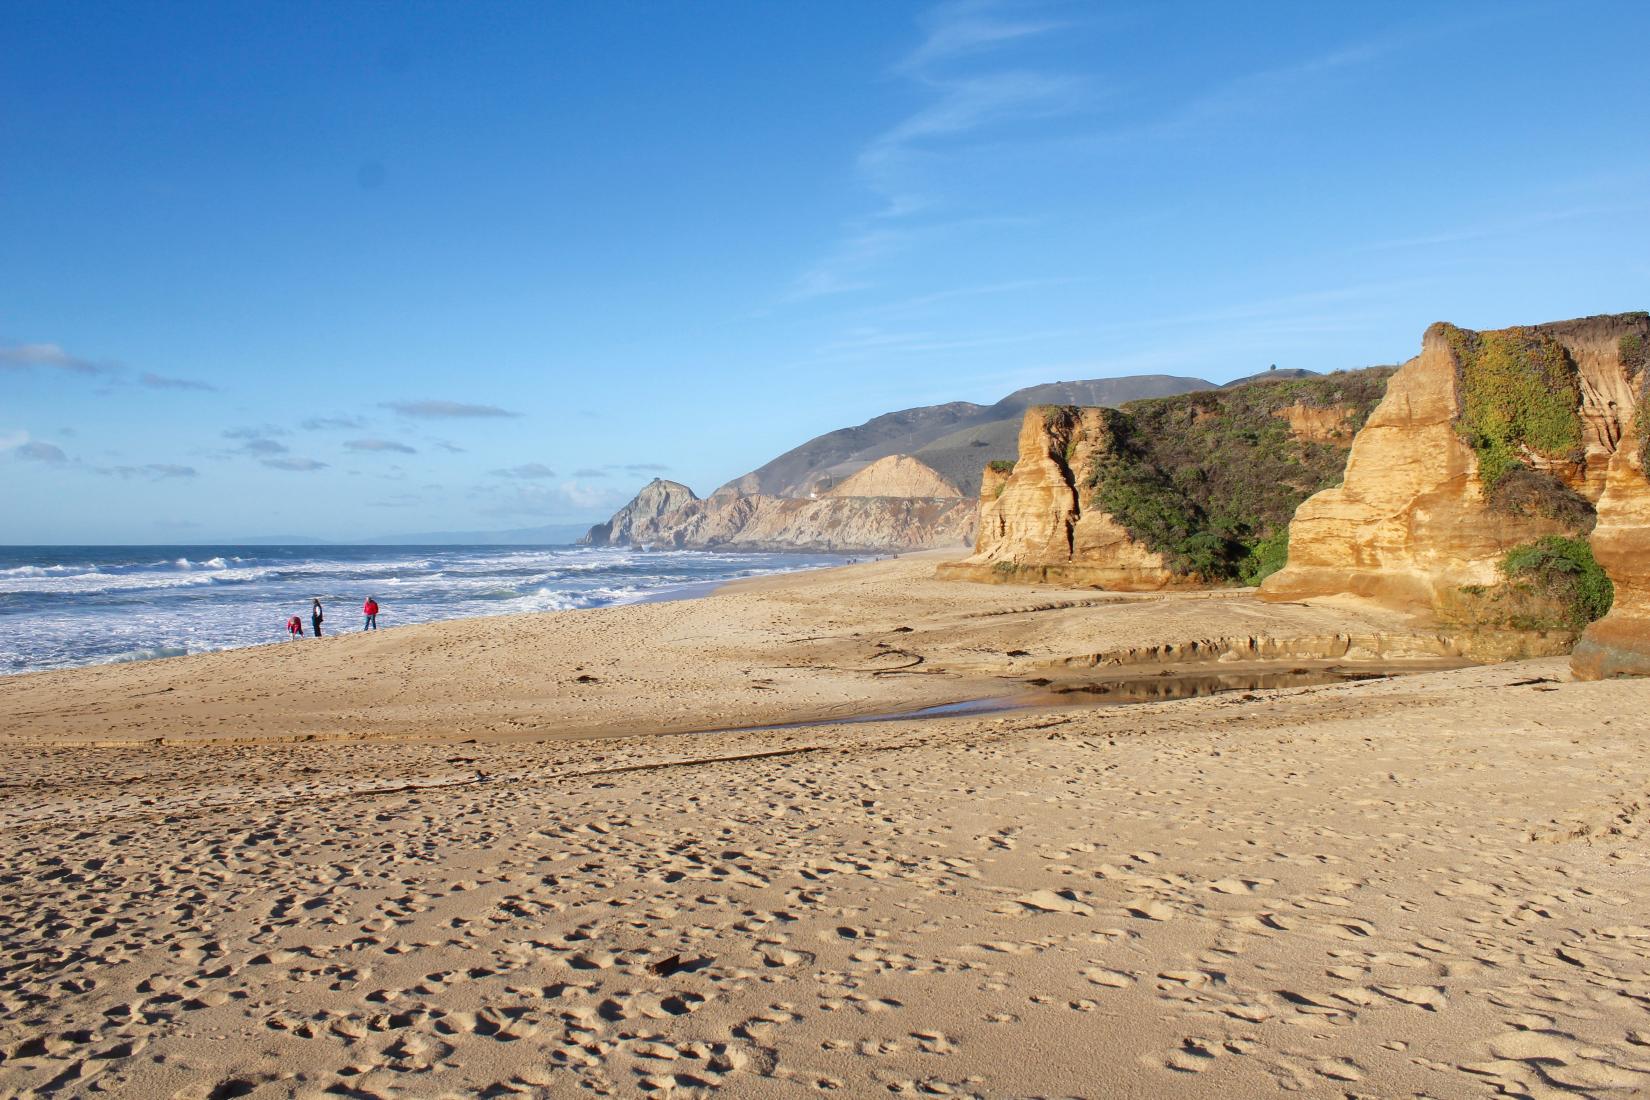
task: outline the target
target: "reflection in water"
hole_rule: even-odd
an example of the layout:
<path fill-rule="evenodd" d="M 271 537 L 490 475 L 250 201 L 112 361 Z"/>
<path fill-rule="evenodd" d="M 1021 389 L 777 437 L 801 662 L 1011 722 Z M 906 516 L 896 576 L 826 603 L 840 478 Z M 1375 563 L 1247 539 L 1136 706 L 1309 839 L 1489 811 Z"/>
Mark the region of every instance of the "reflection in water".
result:
<path fill-rule="evenodd" d="M 1025 680 L 1037 693 L 986 697 L 911 710 L 815 719 L 781 724 L 698 731 L 713 732 L 785 730 L 821 726 L 961 717 L 969 715 L 1020 712 L 1046 707 L 1123 705 L 1195 698 L 1237 691 L 1243 692 L 1367 681 L 1414 673 L 1464 667 L 1466 661 L 1428 660 L 1396 666 L 1348 665 L 1185 672 L 1160 671 L 1155 673 L 1077 681 Z"/>
<path fill-rule="evenodd" d="M 1121 704 L 1194 698 L 1235 691 L 1250 691 L 1321 685 L 1382 678 L 1400 673 L 1395 671 L 1353 670 L 1332 667 L 1189 673 L 1123 678 L 1105 681 L 1053 685 L 1047 690 L 1056 695 L 1083 695 L 1103 697 L 1102 701 Z"/>

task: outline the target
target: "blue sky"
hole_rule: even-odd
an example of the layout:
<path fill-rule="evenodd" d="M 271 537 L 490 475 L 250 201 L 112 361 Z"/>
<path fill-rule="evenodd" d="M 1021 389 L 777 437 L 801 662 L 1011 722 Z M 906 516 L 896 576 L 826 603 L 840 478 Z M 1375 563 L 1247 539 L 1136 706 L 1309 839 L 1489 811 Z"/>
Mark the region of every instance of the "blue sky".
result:
<path fill-rule="evenodd" d="M 1328 370 L 1404 359 L 1433 320 L 1484 327 L 1650 307 L 1650 67 L 1643 63 L 1650 7 L 1639 3 L 1317 4 L 755 2 L 550 4 L 55 4 L 18 1 L 0 15 L 0 507 L 0 542 L 188 542 L 287 532 L 339 540 L 401 531 L 510 528 L 602 518 L 657 473 L 707 491 L 813 435 L 911 404 L 994 399 L 1033 382 L 1160 371 L 1224 380 L 1274 364 Z"/>

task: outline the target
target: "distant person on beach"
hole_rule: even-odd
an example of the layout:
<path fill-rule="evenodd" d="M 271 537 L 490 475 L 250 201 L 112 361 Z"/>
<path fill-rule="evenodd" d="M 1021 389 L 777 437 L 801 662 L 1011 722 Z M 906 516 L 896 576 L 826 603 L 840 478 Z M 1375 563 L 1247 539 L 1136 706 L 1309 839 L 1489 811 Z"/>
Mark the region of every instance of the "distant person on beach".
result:
<path fill-rule="evenodd" d="M 314 637 L 322 637 L 322 624 L 324 620 L 324 615 L 321 602 L 318 598 L 314 598 L 311 618 L 313 629 Z"/>
<path fill-rule="evenodd" d="M 363 631 L 371 629 L 375 631 L 377 627 L 376 620 L 379 610 L 379 606 L 373 597 L 369 596 L 363 606 L 364 622 Z"/>
<path fill-rule="evenodd" d="M 302 619 L 297 615 L 291 615 L 287 621 L 287 628 L 289 632 L 289 640 L 296 640 L 302 637 L 304 633 Z"/>

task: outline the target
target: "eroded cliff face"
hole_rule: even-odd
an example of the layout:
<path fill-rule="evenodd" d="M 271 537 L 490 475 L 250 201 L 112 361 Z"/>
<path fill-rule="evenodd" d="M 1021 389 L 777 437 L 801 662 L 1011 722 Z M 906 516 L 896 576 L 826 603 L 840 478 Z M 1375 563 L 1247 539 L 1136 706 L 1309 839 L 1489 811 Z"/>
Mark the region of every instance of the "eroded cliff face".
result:
<path fill-rule="evenodd" d="M 1401 368 L 1352 445 L 1342 485 L 1319 492 L 1301 505 L 1289 527 L 1288 564 L 1262 584 L 1263 595 L 1278 600 L 1350 593 L 1402 609 L 1449 618 L 1473 592 L 1502 583 L 1500 563 L 1509 551 L 1549 535 L 1587 537 L 1607 481 L 1622 486 L 1607 509 L 1613 517 L 1602 544 L 1631 543 L 1637 497 L 1625 472 L 1612 473 L 1633 404 L 1635 382 L 1621 355 L 1622 340 L 1646 332 L 1645 314 L 1629 314 L 1478 333 L 1439 324 L 1426 331 L 1421 354 Z M 1611 573 L 1630 583 L 1623 551 Z"/>
<path fill-rule="evenodd" d="M 884 496 L 837 496 L 815 499 L 778 498 L 721 491 L 703 501 L 677 483 L 655 481 L 607 523 L 593 527 L 582 542 L 589 545 L 628 545 L 690 549 L 726 548 L 839 552 L 897 552 L 967 545 L 975 523 L 975 501 L 964 498 L 919 498 Z"/>
<path fill-rule="evenodd" d="M 1641 362 L 1633 377 L 1640 392 L 1635 415 L 1626 423 L 1622 441 L 1608 465 L 1603 492 L 1598 503 L 1598 520 L 1591 539 L 1594 555 L 1614 584 L 1614 602 L 1608 615 L 1587 627 L 1572 654 L 1572 672 L 1578 679 L 1591 680 L 1625 675 L 1650 676 L 1650 467 L 1645 463 L 1650 444 L 1650 381 Z"/>
<path fill-rule="evenodd" d="M 982 485 L 975 553 L 965 561 L 940 565 L 938 575 L 955 579 L 1001 582 L 1037 581 L 1096 586 L 1119 590 L 1157 590 L 1180 579 L 1163 558 L 1132 538 L 1108 513 L 1083 504 L 1084 471 L 1113 446 L 1110 409 L 1051 407 L 1029 409 L 1022 422 L 1017 459 L 1011 471 L 987 466 Z"/>
<path fill-rule="evenodd" d="M 983 480 L 980 528 L 974 556 L 943 568 L 942 576 L 1002 582 L 1045 581 L 1130 590 L 1252 579 L 1282 554 L 1275 543 L 1301 500 L 1340 476 L 1353 435 L 1379 400 L 1392 369 L 1382 367 L 1320 376 L 1268 376 L 1226 389 L 1128 403 L 1119 409 L 1060 407 L 1033 408 L 1022 421 L 1017 460 L 1011 469 L 987 467 Z"/>

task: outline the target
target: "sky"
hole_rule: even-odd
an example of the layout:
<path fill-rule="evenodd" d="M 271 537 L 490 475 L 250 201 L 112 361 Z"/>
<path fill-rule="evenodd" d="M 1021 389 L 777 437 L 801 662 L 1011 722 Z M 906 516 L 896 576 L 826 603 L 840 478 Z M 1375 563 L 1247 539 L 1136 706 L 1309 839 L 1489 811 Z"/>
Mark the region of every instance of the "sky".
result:
<path fill-rule="evenodd" d="M 1324 371 L 1405 360 L 1434 320 L 1483 328 L 1650 307 L 1649 4 L 1627 3 L 1271 4 L 845 0 L 556 3 L 112 3 L 9 0 L 0 19 L 0 543 L 206 543 L 282 533 L 338 541 L 398 532 L 505 529 L 601 520 L 655 475 L 708 491 L 815 435 L 903 407 L 958 400 L 988 403 L 1032 383 L 1155 372 L 1224 381 L 1274 365 Z"/>

